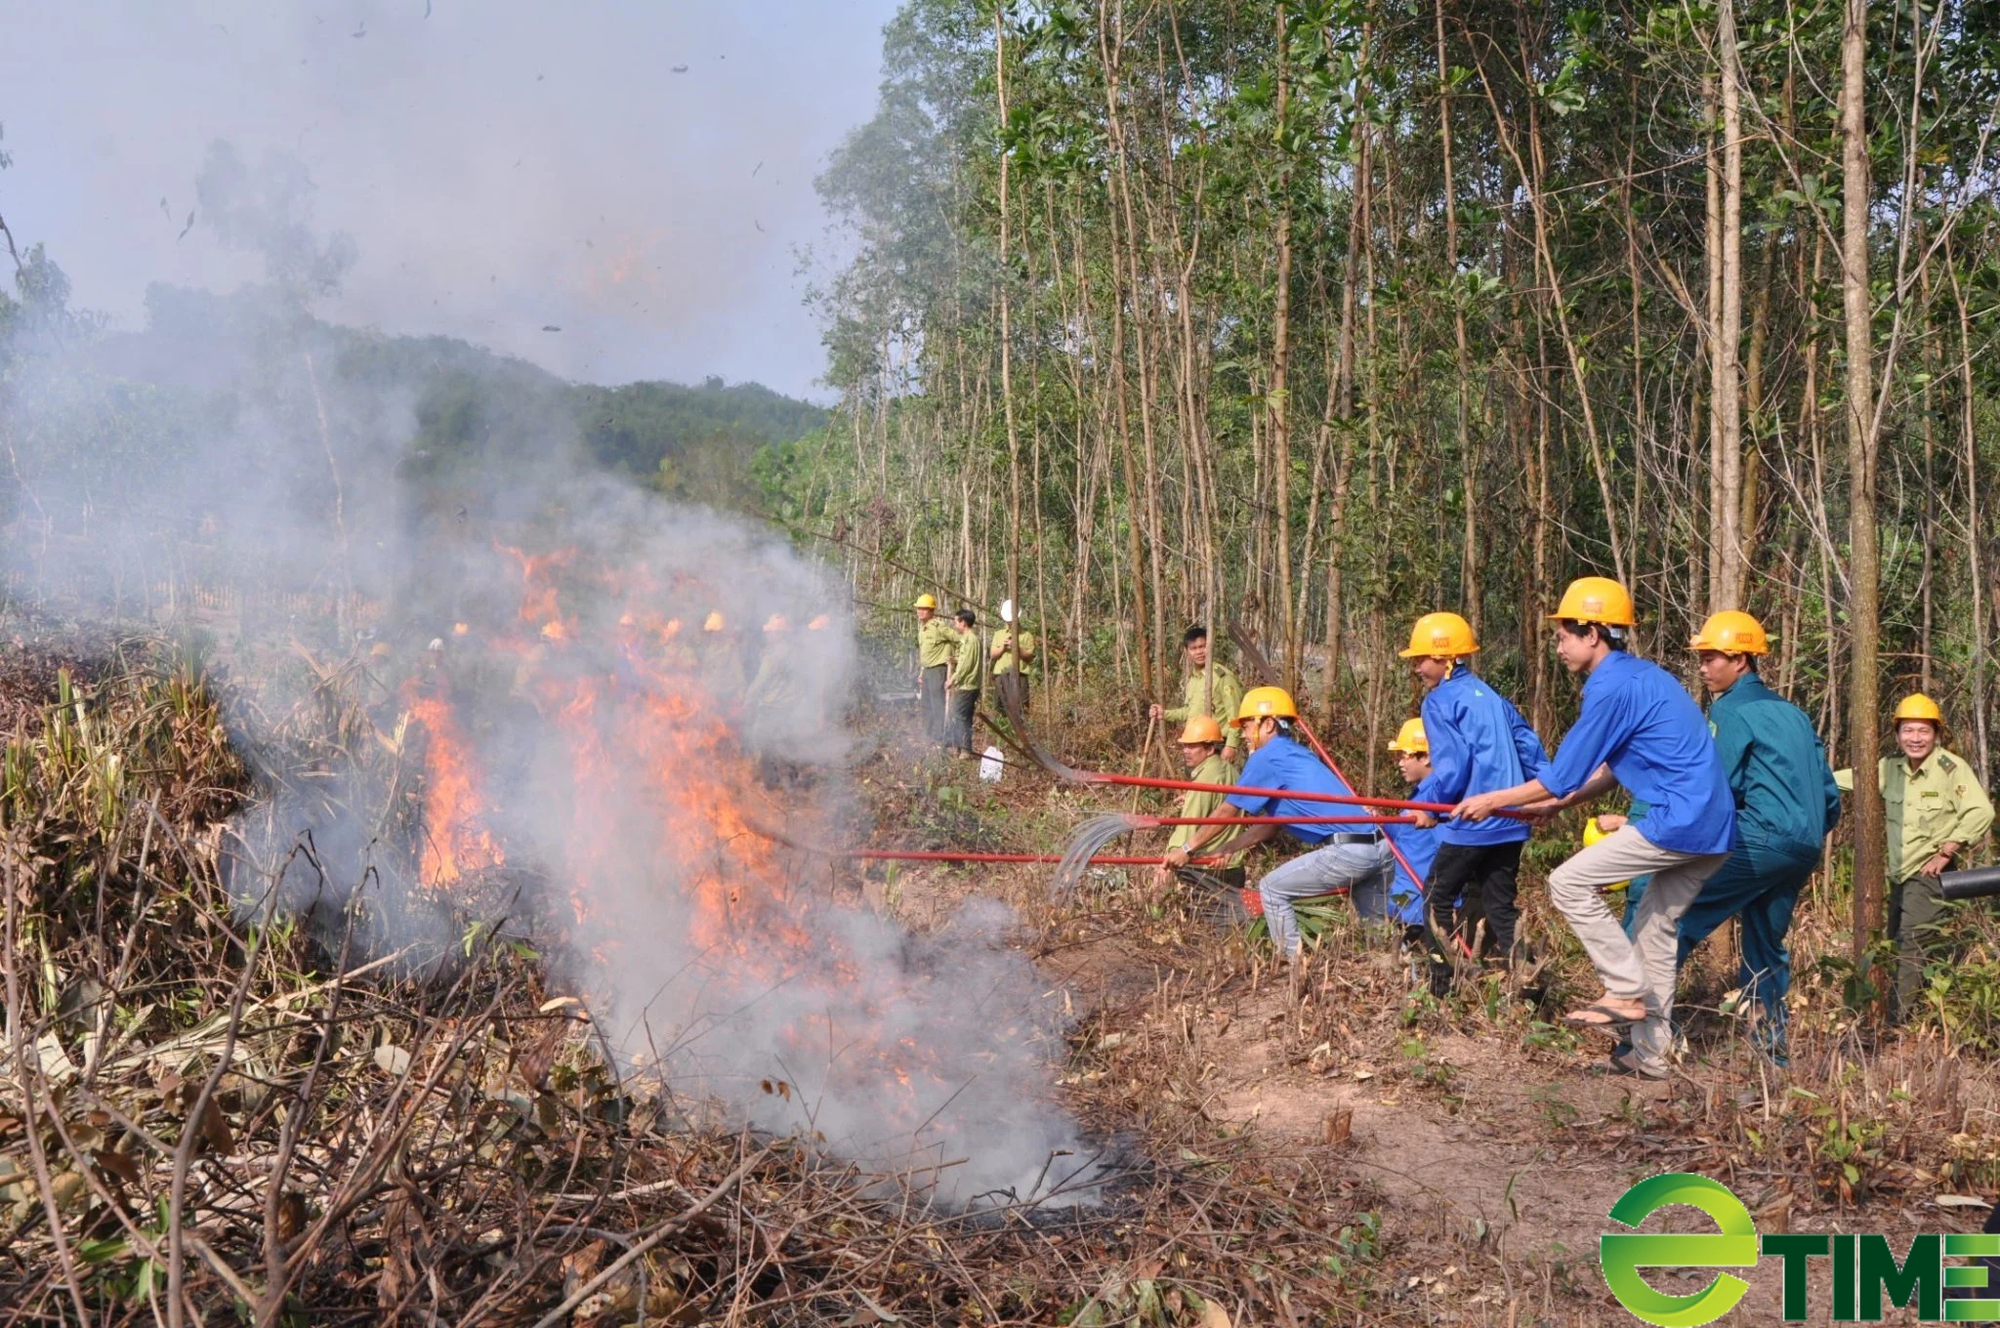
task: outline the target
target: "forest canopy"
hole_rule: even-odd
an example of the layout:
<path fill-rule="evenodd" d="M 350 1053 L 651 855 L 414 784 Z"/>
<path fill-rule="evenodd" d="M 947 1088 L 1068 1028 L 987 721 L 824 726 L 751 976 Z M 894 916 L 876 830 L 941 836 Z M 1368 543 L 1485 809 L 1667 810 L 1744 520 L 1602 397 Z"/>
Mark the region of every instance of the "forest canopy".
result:
<path fill-rule="evenodd" d="M 1803 703 L 1841 754 L 1879 723 L 1878 693 L 1923 686 L 1967 726 L 1971 757 L 1991 773 L 1994 523 L 1983 510 L 2000 465 L 2000 243 L 1993 198 L 2000 11 L 1990 5 L 1506 3 L 1299 0 L 1161 5 L 909 0 L 887 31 L 879 111 L 838 152 L 819 184 L 857 256 L 819 295 L 845 440 L 794 466 L 783 511 L 798 528 L 854 544 L 857 574 L 885 598 L 924 580 L 991 602 L 1012 593 L 1049 629 L 1154 696 L 1166 686 L 1184 623 L 1237 618 L 1316 702 L 1357 701 L 1371 752 L 1393 732 L 1408 683 L 1394 650 L 1419 612 L 1459 609 L 1480 629 L 1483 662 L 1547 732 L 1575 695 L 1555 674 L 1542 620 L 1572 575 L 1616 575 L 1638 592 L 1642 648 L 1679 668 L 1690 632 L 1714 608 L 1747 607 L 1773 628 L 1772 680 Z"/>

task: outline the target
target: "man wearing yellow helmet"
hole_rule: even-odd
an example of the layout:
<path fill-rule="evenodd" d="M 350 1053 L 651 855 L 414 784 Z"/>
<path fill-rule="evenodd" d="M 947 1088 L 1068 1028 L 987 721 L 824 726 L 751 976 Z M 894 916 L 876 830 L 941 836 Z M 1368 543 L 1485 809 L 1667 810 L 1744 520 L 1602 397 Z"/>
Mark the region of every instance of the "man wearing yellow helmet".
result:
<path fill-rule="evenodd" d="M 1195 623 L 1184 634 L 1184 648 L 1189 672 L 1184 682 L 1184 703 L 1178 707 L 1164 708 L 1156 704 L 1149 708 L 1151 717 L 1173 723 L 1183 723 L 1197 714 L 1211 716 L 1220 724 L 1234 719 L 1244 694 L 1241 684 L 1234 672 L 1213 657 L 1207 626 Z M 1233 725 L 1225 734 L 1225 756 L 1233 763 L 1241 758 L 1238 731 Z"/>
<path fill-rule="evenodd" d="M 1612 1055 L 1616 1070 L 1658 1078 L 1669 1074 L 1679 921 L 1704 883 L 1725 861 L 1736 840 L 1734 800 L 1704 717 L 1678 680 L 1655 664 L 1634 658 L 1622 648 L 1634 620 L 1630 595 L 1615 581 L 1590 576 L 1571 584 L 1555 614 L 1557 654 L 1569 671 L 1584 678 L 1580 715 L 1539 778 L 1465 800 L 1455 812 L 1476 822 L 1508 806 L 1550 810 L 1590 800 L 1620 784 L 1648 806 L 1644 815 L 1565 861 L 1550 876 L 1550 894 L 1595 965 L 1606 992 L 1599 1000 L 1564 1017 L 1572 1026 L 1631 1031 L 1631 1053 Z M 1648 872 L 1653 873 L 1630 937 L 1610 912 L 1599 888 Z"/>
<path fill-rule="evenodd" d="M 1435 801 L 1454 803 L 1497 789 L 1511 788 L 1539 775 L 1548 759 L 1542 742 L 1511 702 L 1470 669 L 1470 659 L 1480 648 L 1469 623 L 1456 613 L 1438 612 L 1422 616 L 1414 625 L 1409 646 L 1400 653 L 1427 690 L 1421 707 L 1423 728 L 1428 737 Z M 1520 858 L 1530 832 L 1527 823 L 1506 817 L 1479 822 L 1452 821 L 1442 825 L 1428 884 L 1432 929 L 1442 938 L 1459 931 L 1470 942 L 1483 916 L 1480 950 L 1505 962 L 1514 955 L 1518 917 L 1518 873 Z M 1453 901 L 1465 897 L 1465 913 L 1457 914 Z M 1419 813 L 1419 825 L 1435 824 L 1432 817 Z"/>
<path fill-rule="evenodd" d="M 1431 992 L 1440 999 L 1448 993 L 1454 972 L 1446 947 L 1445 934 L 1436 932 L 1426 918 L 1427 880 L 1431 878 L 1440 843 L 1433 818 L 1426 824 L 1386 826 L 1388 836 L 1398 851 L 1391 893 L 1391 917 L 1404 926 L 1403 944 L 1426 955 Z M 1400 774 L 1411 787 L 1410 800 L 1422 802 L 1448 801 L 1440 795 L 1434 772 L 1426 726 L 1420 717 L 1405 721 L 1388 749 L 1397 756 Z"/>
<path fill-rule="evenodd" d="M 1212 716 L 1200 715 L 1189 718 L 1177 739 L 1191 782 L 1224 785 L 1235 784 L 1235 769 L 1222 757 L 1223 729 Z M 1228 826 L 1181 826 L 1175 826 L 1165 848 L 1169 854 L 1179 849 L 1196 856 L 1205 845 L 1227 833 Z M 1226 806 L 1222 793 L 1191 790 L 1184 792 L 1176 814 L 1179 818 L 1210 818 L 1225 814 Z M 1208 873 L 1235 890 L 1244 885 L 1244 854 L 1236 853 Z M 1163 863 L 1155 872 L 1155 891 L 1163 891 L 1176 874 L 1176 869 Z"/>
<path fill-rule="evenodd" d="M 1386 838 L 1379 830 L 1350 831 L 1329 825 L 1283 825 L 1257 824 L 1244 826 L 1214 850 L 1233 853 L 1273 839 L 1281 832 L 1314 848 L 1265 874 L 1258 887 L 1272 940 L 1289 962 L 1299 959 L 1302 945 L 1292 901 L 1345 890 L 1364 920 L 1386 919 L 1394 872 Z M 1247 788 L 1353 795 L 1353 791 L 1313 753 L 1291 737 L 1298 711 L 1291 695 L 1277 687 L 1258 687 L 1245 694 L 1233 722 L 1251 753 L 1238 782 Z M 1257 794 L 1228 794 L 1229 815 L 1314 817 L 1328 815 L 1328 803 Z M 1184 866 L 1189 855 L 1185 847 L 1166 855 L 1170 866 Z"/>
<path fill-rule="evenodd" d="M 1701 680 L 1710 694 L 1709 725 L 1737 809 L 1738 843 L 1727 862 L 1707 880 L 1680 922 L 1677 963 L 1683 965 L 1696 947 L 1732 916 L 1740 919 L 1740 989 L 1757 1014 L 1752 1043 L 1781 1065 L 1786 1063 L 1786 1005 L 1792 968 L 1786 938 L 1799 891 L 1819 864 L 1825 838 L 1840 818 L 1839 794 L 1822 743 L 1805 713 L 1764 684 L 1756 660 L 1770 649 L 1764 627 L 1750 614 L 1731 610 L 1712 615 L 1689 645 L 1699 655 Z"/>
<path fill-rule="evenodd" d="M 1898 967 L 1890 1008 L 1892 1023 L 1906 1019 L 1923 985 L 1925 966 L 1937 948 L 1948 911 L 1939 879 L 1965 849 L 1986 835 L 1994 819 L 1993 806 L 1965 759 L 1945 749 L 1941 742 L 1944 715 L 1933 698 L 1918 692 L 1903 699 L 1894 712 L 1895 738 L 1901 754 L 1880 759 L 1878 773 L 1886 814 L 1888 931 L 1897 943 Z M 1854 772 L 1849 768 L 1835 773 L 1836 784 L 1845 791 L 1854 788 Z"/>
<path fill-rule="evenodd" d="M 704 620 L 700 651 L 700 676 L 712 702 L 731 711 L 742 702 L 747 680 L 742 645 L 723 612 L 710 611 Z"/>
<path fill-rule="evenodd" d="M 916 599 L 914 606 L 918 626 L 916 635 L 919 663 L 919 706 L 926 733 L 934 742 L 943 742 L 945 737 L 948 675 L 956 656 L 959 640 L 950 620 L 938 616 L 936 597 L 926 592 Z"/>

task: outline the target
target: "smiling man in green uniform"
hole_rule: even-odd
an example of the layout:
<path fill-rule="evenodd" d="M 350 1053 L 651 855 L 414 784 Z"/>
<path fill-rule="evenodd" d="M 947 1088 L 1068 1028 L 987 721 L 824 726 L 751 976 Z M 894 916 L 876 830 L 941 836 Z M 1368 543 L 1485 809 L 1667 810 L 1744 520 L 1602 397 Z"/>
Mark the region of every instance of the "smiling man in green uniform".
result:
<path fill-rule="evenodd" d="M 1904 699 L 1894 712 L 1895 734 L 1901 755 L 1881 758 L 1879 765 L 1880 786 L 1886 808 L 1888 930 L 1898 946 L 1898 969 L 1890 1015 L 1891 1023 L 1903 1022 L 1920 991 L 1925 964 L 1937 946 L 1947 910 L 1939 878 L 1967 848 L 1986 834 L 1995 815 L 1987 793 L 1981 788 L 1968 761 L 1941 746 L 1942 712 L 1934 700 L 1920 692 Z M 1841 770 L 1834 777 L 1842 791 L 1854 788 L 1854 771 Z"/>

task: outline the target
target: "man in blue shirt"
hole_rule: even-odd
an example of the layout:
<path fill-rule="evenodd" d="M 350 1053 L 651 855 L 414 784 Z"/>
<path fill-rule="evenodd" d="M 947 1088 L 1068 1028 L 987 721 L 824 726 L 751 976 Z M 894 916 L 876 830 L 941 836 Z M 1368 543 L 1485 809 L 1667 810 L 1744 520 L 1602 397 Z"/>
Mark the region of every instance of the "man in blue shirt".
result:
<path fill-rule="evenodd" d="M 1770 649 L 1763 625 L 1746 612 L 1726 611 L 1712 616 L 1690 644 L 1699 653 L 1701 678 L 1710 695 L 1709 725 L 1737 810 L 1738 845 L 1727 861 L 1706 883 L 1680 922 L 1678 960 L 1683 965 L 1693 949 L 1731 917 L 1741 917 L 1741 998 L 1754 1004 L 1753 1043 L 1781 1065 L 1786 1061 L 1786 1006 L 1791 969 L 1786 937 L 1799 891 L 1819 864 L 1826 835 L 1836 826 L 1841 812 L 1840 795 L 1822 743 L 1805 713 L 1763 684 L 1755 660 Z"/>
<path fill-rule="evenodd" d="M 1550 877 L 1551 896 L 1591 958 L 1607 991 L 1596 1003 L 1565 1016 L 1566 1023 L 1616 1032 L 1630 1026 L 1631 1052 L 1612 1056 L 1618 1070 L 1658 1078 L 1667 1076 L 1680 918 L 1736 844 L 1735 803 L 1703 714 L 1676 678 L 1654 664 L 1633 658 L 1622 648 L 1634 620 L 1629 593 L 1615 581 L 1590 576 L 1571 583 L 1555 615 L 1557 654 L 1569 671 L 1585 678 L 1580 715 L 1538 780 L 1466 799 L 1454 812 L 1477 822 L 1510 805 L 1541 813 L 1584 802 L 1620 785 L 1648 805 L 1646 814 L 1565 861 Z M 1652 875 L 1630 938 L 1611 913 L 1599 889 L 1649 871 Z"/>
<path fill-rule="evenodd" d="M 1448 994 L 1454 970 L 1447 947 L 1451 942 L 1435 930 L 1426 916 L 1427 882 L 1440 846 L 1434 818 L 1424 818 L 1428 824 L 1399 824 L 1388 827 L 1388 836 L 1398 854 L 1391 894 L 1391 917 L 1404 927 L 1403 945 L 1424 955 L 1428 965 L 1431 990 L 1439 999 Z M 1404 722 L 1388 750 L 1397 755 L 1400 772 L 1411 788 L 1409 799 L 1421 802 L 1448 801 L 1439 794 L 1431 762 L 1427 732 L 1421 717 Z M 1446 917 L 1456 900 L 1443 901 Z"/>
<path fill-rule="evenodd" d="M 1302 945 L 1292 901 L 1346 890 L 1363 920 L 1383 920 L 1389 916 L 1393 872 L 1386 837 L 1375 827 L 1351 833 L 1332 825 L 1247 825 L 1213 849 L 1193 844 L 1193 848 L 1223 856 L 1268 841 L 1281 831 L 1314 849 L 1266 873 L 1258 887 L 1273 942 L 1288 961 L 1297 962 Z M 1233 723 L 1251 752 L 1239 780 L 1243 787 L 1352 796 L 1352 790 L 1309 750 L 1291 737 L 1297 712 L 1292 696 L 1278 687 L 1257 687 L 1245 694 Z M 1326 816 L 1330 803 L 1237 792 L 1228 796 L 1229 807 L 1245 816 Z M 1165 854 L 1166 865 L 1176 869 L 1185 864 L 1190 848 L 1184 847 Z"/>
<path fill-rule="evenodd" d="M 1454 804 L 1491 790 L 1515 787 L 1539 775 L 1547 759 L 1543 744 L 1515 707 L 1470 669 L 1469 658 L 1480 649 L 1470 625 L 1456 613 L 1440 612 L 1423 615 L 1413 628 L 1409 647 L 1400 652 L 1428 691 L 1421 705 L 1424 730 L 1428 737 L 1435 800 Z M 1436 831 L 1439 844 L 1428 882 L 1432 929 L 1443 939 L 1456 932 L 1483 955 L 1497 955 L 1504 964 L 1514 955 L 1518 918 L 1518 872 L 1521 853 L 1531 831 L 1526 821 L 1493 817 L 1483 822 L 1449 821 Z M 1465 896 L 1465 910 L 1455 915 L 1454 902 Z M 1419 825 L 1435 825 L 1433 818 L 1418 813 Z"/>

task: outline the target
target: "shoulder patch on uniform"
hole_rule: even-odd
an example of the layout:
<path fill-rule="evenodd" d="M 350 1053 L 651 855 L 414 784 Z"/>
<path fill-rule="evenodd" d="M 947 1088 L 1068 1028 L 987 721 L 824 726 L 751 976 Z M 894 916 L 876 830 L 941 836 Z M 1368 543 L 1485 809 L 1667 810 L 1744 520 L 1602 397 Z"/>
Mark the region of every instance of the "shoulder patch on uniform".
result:
<path fill-rule="evenodd" d="M 1941 754 L 1939 758 L 1939 767 L 1942 772 L 1947 773 L 1954 771 L 1957 767 L 1957 763 L 1948 755 Z"/>

